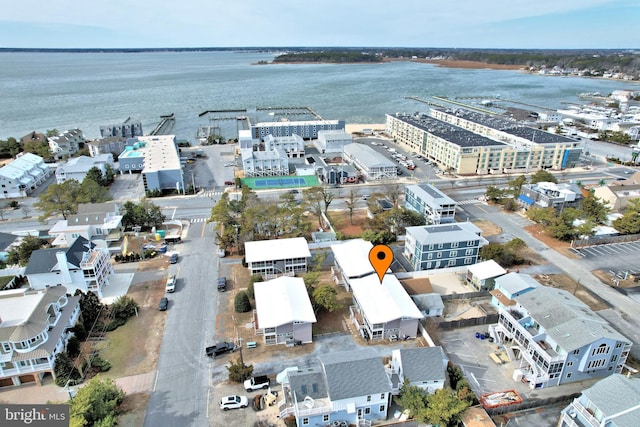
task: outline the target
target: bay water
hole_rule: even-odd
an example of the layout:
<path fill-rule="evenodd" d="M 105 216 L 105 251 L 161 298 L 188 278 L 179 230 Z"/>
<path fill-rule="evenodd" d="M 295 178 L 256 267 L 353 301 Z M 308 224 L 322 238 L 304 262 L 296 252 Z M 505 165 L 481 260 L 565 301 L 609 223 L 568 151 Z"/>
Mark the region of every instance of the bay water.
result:
<path fill-rule="evenodd" d="M 104 52 L 78 53 L 0 52 L 0 138 L 20 137 L 34 130 L 42 132 L 56 127 L 60 131 L 76 127 L 83 130 L 87 139 L 99 136 L 99 126 L 123 121 L 128 117 L 142 122 L 145 134 L 149 133 L 159 121 L 160 115 L 175 113 L 176 123 L 173 131 L 178 137 L 193 140 L 198 126 L 207 124 L 207 117 L 197 117 L 203 111 L 214 110 L 274 107 L 309 106 L 326 119 L 342 119 L 349 123 L 385 123 L 385 113 L 427 111 L 428 105 L 406 98 L 411 96 L 427 99 L 434 95 L 450 97 L 500 97 L 552 108 L 563 108 L 563 102 L 579 102 L 578 95 L 585 92 L 599 92 L 606 95 L 617 89 L 638 88 L 638 83 L 573 77 L 551 77 L 517 71 L 445 68 L 429 64 L 399 61 L 379 64 L 281 64 L 255 65 L 260 61 L 271 61 L 275 55 L 271 53 L 216 51 L 210 52 L 148 52 L 126 53 Z"/>

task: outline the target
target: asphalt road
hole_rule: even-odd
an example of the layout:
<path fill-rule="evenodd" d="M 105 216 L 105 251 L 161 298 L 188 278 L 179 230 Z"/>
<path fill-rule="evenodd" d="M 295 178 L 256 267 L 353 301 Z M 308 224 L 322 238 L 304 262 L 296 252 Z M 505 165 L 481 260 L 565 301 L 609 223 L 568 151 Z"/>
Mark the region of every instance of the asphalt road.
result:
<path fill-rule="evenodd" d="M 218 274 L 219 260 L 212 249 L 213 224 L 199 223 L 190 225 L 187 236 L 181 244 L 173 245 L 172 249 L 180 253 L 178 280 L 175 293 L 167 294 L 170 300 L 162 343 L 159 354 L 156 377 L 147 409 L 144 425 L 149 427 L 162 426 L 199 426 L 208 425 L 210 388 L 211 384 L 210 365 L 212 361 L 205 355 L 204 347 L 212 344 L 217 310 L 217 290 L 213 282 Z"/>

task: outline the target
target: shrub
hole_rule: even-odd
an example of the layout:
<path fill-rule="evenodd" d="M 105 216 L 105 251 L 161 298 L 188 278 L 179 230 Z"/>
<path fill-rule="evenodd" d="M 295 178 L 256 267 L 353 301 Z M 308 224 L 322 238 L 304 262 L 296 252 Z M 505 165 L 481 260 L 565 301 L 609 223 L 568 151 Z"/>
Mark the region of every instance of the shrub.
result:
<path fill-rule="evenodd" d="M 116 318 L 111 321 L 104 326 L 105 331 L 112 331 L 125 324 L 126 323 L 126 319 Z"/>
<path fill-rule="evenodd" d="M 100 371 L 100 372 L 104 372 L 108 371 L 111 367 L 111 366 L 110 362 L 102 358 L 98 355 L 94 355 L 91 359 L 91 363 L 92 367 Z"/>
<path fill-rule="evenodd" d="M 82 341 L 86 340 L 87 336 L 87 332 L 84 326 L 81 322 L 78 322 L 71 330 L 71 331 L 75 336 L 78 340 Z"/>
<path fill-rule="evenodd" d="M 250 277 L 250 281 L 246 291 L 248 295 L 251 299 L 254 299 L 254 283 L 263 281 L 263 277 L 259 274 L 255 274 Z"/>
<path fill-rule="evenodd" d="M 136 314 L 136 311 L 139 306 L 132 298 L 125 295 L 118 298 L 115 301 L 110 307 L 111 313 L 114 320 L 121 319 L 125 321 L 129 318 Z"/>
<path fill-rule="evenodd" d="M 77 336 L 72 335 L 68 340 L 66 349 L 68 356 L 72 359 L 76 358 L 79 355 L 80 351 L 80 345 L 81 343 Z"/>
<path fill-rule="evenodd" d="M 56 358 L 54 369 L 54 372 L 56 377 L 55 384 L 63 388 L 67 383 L 70 385 L 77 385 L 82 381 L 80 373 L 77 368 L 73 364 L 66 352 L 60 352 Z"/>
<path fill-rule="evenodd" d="M 234 304 L 234 308 L 236 312 L 240 313 L 249 312 L 251 309 L 251 305 L 250 300 L 248 295 L 246 291 L 242 291 L 235 295 Z"/>
<path fill-rule="evenodd" d="M 231 361 L 229 366 L 226 367 L 229 373 L 228 379 L 234 382 L 241 383 L 252 375 L 253 371 L 253 365 L 245 365 L 240 361 L 239 357 L 235 362 Z"/>
<path fill-rule="evenodd" d="M 286 427 L 297 427 L 297 424 L 296 419 L 294 415 L 289 415 L 283 419 L 283 421 Z"/>

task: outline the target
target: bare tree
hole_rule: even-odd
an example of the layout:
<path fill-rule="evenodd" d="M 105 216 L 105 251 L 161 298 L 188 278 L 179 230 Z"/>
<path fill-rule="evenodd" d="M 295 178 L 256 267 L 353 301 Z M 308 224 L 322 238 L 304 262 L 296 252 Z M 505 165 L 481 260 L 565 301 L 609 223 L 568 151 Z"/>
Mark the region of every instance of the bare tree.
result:
<path fill-rule="evenodd" d="M 352 219 L 355 206 L 356 202 L 360 199 L 357 194 L 353 189 L 350 189 L 347 200 L 344 200 L 344 202 L 347 206 L 348 211 L 349 209 L 350 224 L 353 225 L 353 219 Z"/>
<path fill-rule="evenodd" d="M 4 221 L 5 217 L 4 219 L 5 212 L 4 208 L 0 208 L 0 220 Z"/>
<path fill-rule="evenodd" d="M 24 218 L 27 218 L 29 214 L 30 210 L 30 207 L 26 205 L 23 205 L 21 208 L 22 211 L 24 215 Z"/>
<path fill-rule="evenodd" d="M 401 195 L 404 193 L 403 187 L 398 183 L 391 183 L 393 184 L 388 184 L 384 186 L 384 190 L 383 191 L 387 199 L 396 207 L 398 208 Z"/>

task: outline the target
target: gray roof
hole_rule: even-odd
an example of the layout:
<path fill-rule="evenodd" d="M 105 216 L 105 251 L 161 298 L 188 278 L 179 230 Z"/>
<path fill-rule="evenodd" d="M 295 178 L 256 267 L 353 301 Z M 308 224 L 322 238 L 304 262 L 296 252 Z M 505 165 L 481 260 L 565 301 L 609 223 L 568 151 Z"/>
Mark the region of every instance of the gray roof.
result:
<path fill-rule="evenodd" d="M 415 226 L 406 228 L 406 233 L 414 236 L 417 242 L 422 245 L 429 244 L 434 244 L 456 242 L 470 241 L 479 240 L 483 241 L 486 240 L 478 235 L 481 230 L 470 222 L 468 223 L 443 224 L 424 226 Z"/>
<path fill-rule="evenodd" d="M 540 283 L 527 274 L 512 272 L 495 279 L 496 288 L 499 288 L 512 295 L 516 294 L 530 288 L 536 288 L 540 286 Z"/>
<path fill-rule="evenodd" d="M 414 302 L 418 308 L 422 311 L 426 311 L 432 309 L 444 309 L 444 304 L 441 295 L 437 293 L 425 293 L 427 294 L 412 295 L 411 297 Z"/>
<path fill-rule="evenodd" d="M 373 349 L 363 349 L 363 350 L 340 352 L 324 354 L 319 356 L 326 378 L 329 396 L 332 401 L 391 392 L 391 383 L 383 365 L 382 360 Z"/>
<path fill-rule="evenodd" d="M 430 184 L 425 184 L 417 185 L 413 185 L 407 185 L 405 189 L 410 191 L 418 197 L 430 205 L 436 204 L 440 206 L 447 205 L 453 205 L 457 202 L 451 198 L 434 186 Z"/>
<path fill-rule="evenodd" d="M 446 368 L 448 360 L 440 346 L 429 347 L 402 349 L 398 350 L 400 354 L 403 376 L 411 382 L 421 382 L 441 380 L 444 381 L 446 376 Z"/>
<path fill-rule="evenodd" d="M 570 293 L 560 289 L 540 286 L 516 298 L 517 303 L 521 305 L 536 322 L 541 325 L 549 336 L 568 353 L 603 338 L 611 339 L 630 343 L 630 340 L 612 328 L 607 321 L 597 315 L 586 305 Z"/>
<path fill-rule="evenodd" d="M 57 252 L 64 251 L 66 254 L 67 262 L 79 268 L 83 255 L 88 249 L 89 245 L 89 241 L 80 235 L 69 248 L 60 248 L 44 249 L 33 251 L 30 258 L 24 273 L 25 275 L 47 273 L 51 272 L 58 262 L 56 255 Z"/>
<path fill-rule="evenodd" d="M 327 386 L 324 375 L 322 371 L 318 366 L 314 368 L 300 369 L 296 371 L 288 371 L 289 386 L 292 392 L 295 393 L 297 402 L 301 402 L 308 396 L 314 399 L 328 398 Z"/>
<path fill-rule="evenodd" d="M 616 427 L 635 427 L 639 425 L 640 415 L 640 379 L 636 378 L 627 378 L 620 374 L 614 374 L 598 382 L 589 388 L 584 390 L 583 394 L 603 413 L 604 417 L 614 417 L 610 419 Z"/>
<path fill-rule="evenodd" d="M 370 147 L 359 143 L 352 143 L 344 145 L 343 149 L 344 153 L 353 158 L 357 158 L 359 162 L 365 165 L 369 168 L 396 167 L 395 163 L 383 155 L 374 150 Z"/>
<path fill-rule="evenodd" d="M 115 214 L 117 210 L 115 202 L 104 202 L 106 203 L 84 204 L 80 204 L 78 207 L 78 213 L 67 216 L 67 226 L 82 225 L 99 225 L 105 223 L 105 218 L 110 214 Z"/>
<path fill-rule="evenodd" d="M 0 251 L 4 251 L 19 237 L 17 236 L 12 234 L 0 232 Z"/>
<path fill-rule="evenodd" d="M 450 113 L 456 116 L 485 126 L 494 129 L 537 143 L 543 144 L 552 143 L 575 143 L 576 141 L 567 137 L 526 126 L 520 125 L 513 121 L 494 115 L 490 115 L 463 109 L 458 109 Z"/>
<path fill-rule="evenodd" d="M 417 113 L 413 115 L 401 113 L 397 113 L 388 115 L 409 124 L 425 132 L 440 138 L 460 147 L 470 147 L 507 146 L 508 144 L 480 135 L 437 119 L 431 117 L 426 114 L 421 114 Z"/>

